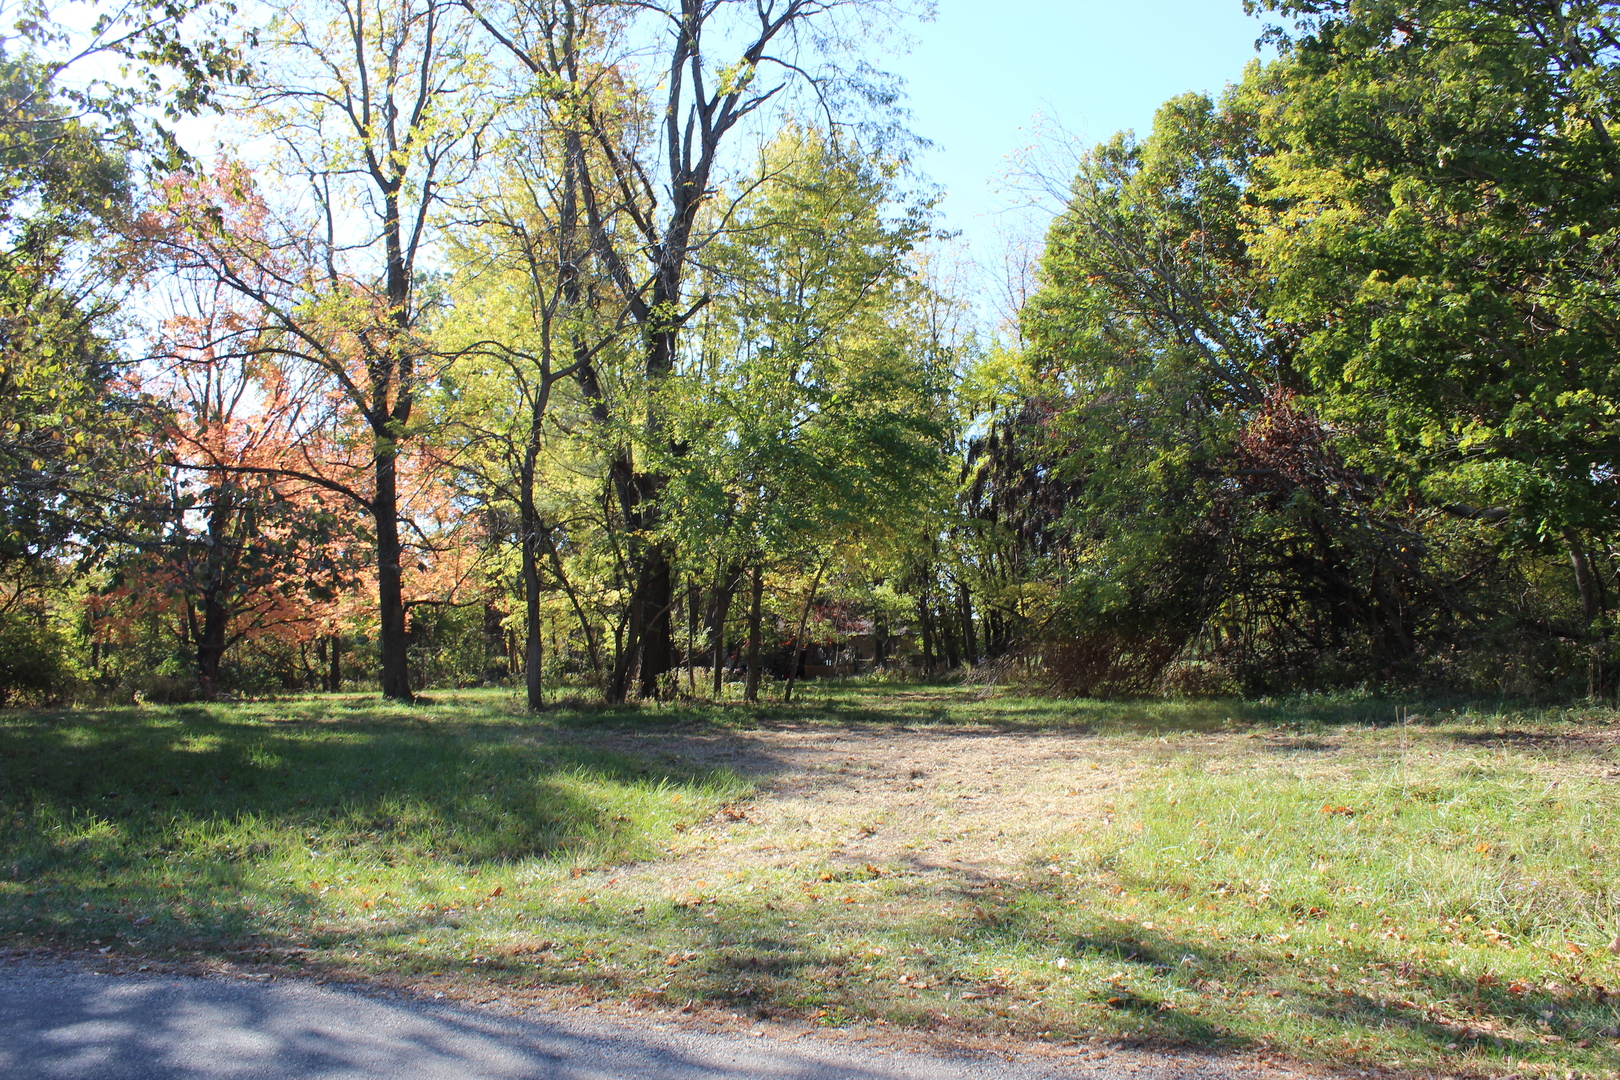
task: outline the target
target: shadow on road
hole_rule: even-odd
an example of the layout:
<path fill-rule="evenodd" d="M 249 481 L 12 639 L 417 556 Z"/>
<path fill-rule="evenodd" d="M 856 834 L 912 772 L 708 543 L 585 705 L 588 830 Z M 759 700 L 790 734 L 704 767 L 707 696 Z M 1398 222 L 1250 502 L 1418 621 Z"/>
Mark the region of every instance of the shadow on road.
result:
<path fill-rule="evenodd" d="M 424 1006 L 381 1000 L 351 992 L 295 983 L 246 983 L 184 978 L 117 979 L 24 964 L 0 967 L 0 1074 L 12 1080 L 211 1080 L 252 1076 L 256 1080 L 386 1079 L 391 1080 L 599 1080 L 622 1077 L 662 1080 L 757 1077 L 803 1080 L 970 1076 L 941 1061 L 925 1072 L 849 1062 L 816 1045 L 690 1035 L 674 1030 L 634 1030 L 595 1019 L 542 1021 L 485 1016 L 452 1006 Z"/>

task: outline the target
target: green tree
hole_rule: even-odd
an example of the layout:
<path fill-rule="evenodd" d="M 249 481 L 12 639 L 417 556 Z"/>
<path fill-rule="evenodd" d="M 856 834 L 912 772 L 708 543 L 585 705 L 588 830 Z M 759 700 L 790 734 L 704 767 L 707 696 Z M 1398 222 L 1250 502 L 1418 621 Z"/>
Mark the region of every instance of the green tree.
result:
<path fill-rule="evenodd" d="M 214 86 L 241 71 L 239 54 L 221 38 L 220 9 L 209 4 L 137 2 L 75 18 L 44 2 L 0 6 L 0 238 L 0 576 L 7 605 L 26 595 L 40 618 L 63 597 L 53 586 L 151 525 L 144 504 L 152 476 L 138 450 L 160 414 L 140 392 L 117 339 L 130 253 L 122 246 L 145 167 L 175 159 L 162 122 L 208 107 Z M 97 77 L 94 65 L 120 67 L 120 77 Z"/>
<path fill-rule="evenodd" d="M 454 249 L 453 311 L 440 330 L 455 359 L 440 396 L 446 429 L 459 444 L 458 468 L 470 479 L 475 497 L 496 520 L 513 519 L 524 614 L 526 695 L 531 710 L 544 707 L 543 598 L 551 590 L 563 592 L 578 623 L 591 668 L 600 676 L 605 662 L 620 666 L 619 651 L 605 661 L 598 627 L 605 615 L 587 582 L 577 583 L 565 566 L 564 548 L 578 549 L 598 493 L 590 465 L 594 448 L 567 433 L 592 424 L 591 403 L 582 400 L 578 387 L 582 372 L 620 344 L 620 331 L 600 284 L 578 272 L 587 253 L 576 188 L 557 164 L 558 141 L 541 106 L 512 128 L 521 146 L 468 204 L 473 224 L 458 232 Z"/>
<path fill-rule="evenodd" d="M 434 290 L 426 287 L 425 253 L 437 236 L 439 207 L 474 169 L 478 139 L 490 122 L 492 102 L 483 92 L 486 66 L 472 43 L 462 7 L 440 0 L 333 0 L 285 8 L 273 19 L 257 57 L 259 68 L 237 107 L 269 133 L 280 149 L 270 173 L 294 191 L 272 205 L 243 169 L 224 169 L 216 180 L 175 186 L 156 238 L 170 267 L 182 275 L 217 282 L 236 293 L 254 314 L 250 325 L 218 345 L 227 356 L 238 348 L 327 381 L 332 409 L 318 419 L 336 442 L 349 442 L 363 461 L 308 460 L 302 470 L 277 469 L 348 498 L 370 518 L 376 560 L 380 683 L 385 698 L 410 701 L 404 570 L 410 525 L 400 479 L 402 456 L 419 436 L 416 407 L 442 364 L 427 329 Z"/>
<path fill-rule="evenodd" d="M 933 216 L 928 200 L 905 200 L 899 163 L 817 130 L 791 126 L 765 154 L 757 183 L 734 213 L 736 228 L 705 255 L 712 303 L 694 334 L 702 346 L 678 372 L 668 412 L 678 451 L 659 463 L 668 480 L 668 536 L 695 565 L 717 568 L 710 622 L 711 646 L 718 650 L 733 590 L 746 570 L 757 584 L 765 567 L 798 565 L 809 578 L 793 641 L 802 650 L 806 620 L 825 570 L 841 553 L 922 527 L 928 496 L 943 474 L 946 427 L 942 400 L 954 362 L 953 342 L 940 340 L 924 324 L 932 295 L 915 262 Z M 750 601 L 750 653 L 761 637 L 756 604 Z"/>
<path fill-rule="evenodd" d="M 1361 459 L 1404 494 L 1476 519 L 1506 519 L 1513 538 L 1532 546 L 1556 541 L 1566 547 L 1588 626 L 1603 613 L 1609 593 L 1592 554 L 1620 525 L 1613 464 L 1620 436 L 1615 252 L 1620 251 L 1620 153 L 1613 134 L 1620 103 L 1620 14 L 1598 0 L 1409 0 L 1363 4 L 1276 1 L 1261 6 L 1296 20 L 1291 33 L 1276 32 L 1283 58 L 1252 89 L 1264 139 L 1274 148 L 1264 166 L 1264 191 L 1273 208 L 1256 248 L 1278 287 L 1274 311 L 1311 328 L 1300 355 L 1335 423 L 1360 433 Z"/>
<path fill-rule="evenodd" d="M 0 501 L 0 559 L 39 559 L 67 540 L 94 499 L 78 498 L 91 475 L 115 476 L 123 470 L 108 468 L 117 446 L 99 437 L 117 426 L 107 421 L 127 412 L 112 386 L 122 370 L 109 325 L 118 303 L 110 252 L 93 238 L 121 224 L 130 202 L 127 160 L 52 95 L 47 73 L 31 59 L 0 59 L 0 283 Z"/>
<path fill-rule="evenodd" d="M 987 538 L 1020 536 L 1022 550 L 1039 556 L 1052 589 L 1042 618 L 1075 685 L 1146 691 L 1177 655 L 1217 655 L 1255 686 L 1316 677 L 1322 660 L 1333 656 L 1364 671 L 1406 664 L 1419 650 L 1420 629 L 1438 627 L 1468 607 L 1430 556 L 1420 514 L 1390 498 L 1386 477 L 1350 460 L 1342 432 L 1323 417 L 1311 373 L 1301 365 L 1307 332 L 1322 324 L 1286 305 L 1280 283 L 1293 269 L 1264 264 L 1255 236 L 1295 205 L 1266 184 L 1277 159 L 1255 126 L 1275 74 L 1257 71 L 1220 106 L 1193 94 L 1166 103 L 1146 141 L 1121 135 L 1084 156 L 1067 208 L 1049 234 L 1040 290 L 1023 313 L 1032 396 L 1007 409 L 973 451 L 972 502 L 984 506 Z"/>
<path fill-rule="evenodd" d="M 709 300 L 691 292 L 700 254 L 731 222 L 721 199 L 736 168 L 731 149 L 741 134 L 797 100 L 841 115 L 849 102 L 886 107 L 878 88 L 862 87 L 832 63 L 833 48 L 880 33 L 899 11 L 889 0 L 769 0 L 765 3 L 685 0 L 517 0 L 511 3 L 470 4 L 492 40 L 526 70 L 561 135 L 563 167 L 579 201 L 591 275 L 617 290 L 618 320 L 634 345 L 617 372 L 594 362 L 581 367 L 576 379 L 610 450 L 609 468 L 624 555 L 632 569 L 625 646 L 609 678 L 608 697 L 622 700 L 637 672 L 642 695 L 655 695 L 674 661 L 675 553 L 661 540 L 665 474 L 652 464 L 678 451 L 664 407 L 665 390 L 681 362 L 683 333 Z M 657 42 L 659 61 L 648 65 L 632 57 L 649 42 Z"/>
<path fill-rule="evenodd" d="M 1009 608 L 1062 636 L 1092 640 L 1103 668 L 1131 668 L 1149 681 L 1189 641 L 1213 610 L 1207 582 L 1221 556 L 1214 511 L 1228 472 L 1224 459 L 1248 420 L 1274 395 L 1297 385 L 1292 330 L 1270 320 L 1270 284 L 1257 270 L 1246 239 L 1248 174 L 1255 141 L 1243 114 L 1188 94 L 1162 106 L 1146 141 L 1121 134 L 1083 155 L 1066 209 L 1050 229 L 1040 271 L 1041 290 L 1024 307 L 1022 323 L 1032 398 L 1004 409 L 973 454 L 972 501 L 983 504 L 996 531 L 1010 531 L 1046 568 L 1027 568 L 1057 588 L 1044 612 L 1027 610 L 1041 590 L 1011 589 Z"/>

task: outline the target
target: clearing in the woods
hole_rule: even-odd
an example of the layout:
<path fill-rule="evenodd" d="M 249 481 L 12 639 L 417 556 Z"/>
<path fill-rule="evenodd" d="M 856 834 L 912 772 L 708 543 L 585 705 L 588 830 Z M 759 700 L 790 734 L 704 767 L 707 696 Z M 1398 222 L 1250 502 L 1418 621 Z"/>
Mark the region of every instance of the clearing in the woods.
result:
<path fill-rule="evenodd" d="M 81 951 L 128 970 L 182 962 L 377 980 L 475 1001 L 568 993 L 627 1006 L 1066 1042 L 1091 1039 L 1280 1051 L 1297 1058 L 1443 1075 L 1610 1075 L 1620 1064 L 1620 973 L 1611 869 L 1620 850 L 1620 716 L 1611 710 L 1418 705 L 1358 697 L 1167 703 L 1052 702 L 978 687 L 819 684 L 794 706 L 567 707 L 534 718 L 507 692 L 451 693 L 409 709 L 341 695 L 250 703 L 0 715 L 0 932 L 13 950 Z"/>

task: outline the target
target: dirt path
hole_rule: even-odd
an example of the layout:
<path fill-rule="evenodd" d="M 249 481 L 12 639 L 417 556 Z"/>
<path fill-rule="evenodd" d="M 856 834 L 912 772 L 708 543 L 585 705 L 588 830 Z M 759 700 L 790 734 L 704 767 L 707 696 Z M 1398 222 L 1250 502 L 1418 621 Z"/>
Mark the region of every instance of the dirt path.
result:
<path fill-rule="evenodd" d="M 1016 872 L 1045 839 L 1072 829 L 1082 818 L 1099 813 L 1147 767 L 1132 744 L 1071 733 L 1009 733 L 986 729 L 833 728 L 822 726 L 777 726 L 744 733 L 641 735 L 609 739 L 607 745 L 694 766 L 725 766 L 761 784 L 761 794 L 749 806 L 730 809 L 714 824 L 714 861 L 728 862 L 744 856 L 781 863 L 815 855 L 851 864 L 899 864 L 920 872 L 989 877 Z"/>
<path fill-rule="evenodd" d="M 892 914 L 974 900 L 981 892 L 1043 870 L 1046 850 L 1087 821 L 1104 822 L 1143 775 L 1191 756 L 1228 762 L 1304 753 L 1319 767 L 1334 768 L 1338 740 L 1331 736 L 1302 740 L 1285 734 L 1257 739 L 1222 733 L 1181 735 L 1165 740 L 1094 735 L 1083 730 L 1010 731 L 999 727 L 776 723 L 745 731 L 685 730 L 579 734 L 582 744 L 658 759 L 681 768 L 728 768 L 758 784 L 757 795 L 691 830 L 660 859 L 633 866 L 604 867 L 588 875 L 637 893 L 676 896 L 749 869 L 796 873 L 815 865 L 893 869 L 908 879 L 905 895 Z M 1106 1037 L 1061 1048 L 1013 1036 L 864 1027 L 858 1037 L 903 1053 L 965 1048 L 1004 1059 L 1045 1062 L 1062 1076 L 1271 1078 L 1340 1076 L 1331 1070 L 1270 1057 L 1260 1050 L 1213 1056 L 1126 1048 Z M 700 1028 L 727 1021 L 700 1008 L 697 1015 L 665 1017 Z M 849 1038 L 815 1030 L 815 1038 Z"/>

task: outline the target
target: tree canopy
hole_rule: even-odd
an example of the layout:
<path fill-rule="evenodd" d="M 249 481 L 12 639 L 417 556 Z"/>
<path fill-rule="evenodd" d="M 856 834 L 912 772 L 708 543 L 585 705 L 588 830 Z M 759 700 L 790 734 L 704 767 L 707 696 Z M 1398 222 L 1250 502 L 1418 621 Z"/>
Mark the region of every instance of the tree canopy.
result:
<path fill-rule="evenodd" d="M 1014 335 L 988 322 L 976 293 L 1022 293 L 945 271 L 956 257 L 897 102 L 865 60 L 906 10 L 881 0 L 732 2 L 304 0 L 250 29 L 225 5 L 138 5 L 77 41 L 47 9 L 27 10 L 0 46 L 0 616 L 0 651 L 48 650 L 47 678 L 0 661 L 0 695 L 214 694 L 281 686 L 373 685 L 398 701 L 445 682 L 519 682 L 532 709 L 560 691 L 620 700 L 723 692 L 894 665 L 932 674 L 964 667 L 1080 693 L 1202 693 L 1422 682 L 1517 692 L 1609 692 L 1615 685 L 1617 485 L 1620 15 L 1599 0 L 1254 0 L 1274 50 L 1221 95 L 1171 98 L 1145 133 L 1120 132 L 1084 152 L 1053 220 Z M 237 157 L 188 159 L 167 130 L 176 117 L 207 108 L 243 137 Z M 63 81 L 75 51 L 123 58 L 124 79 Z"/>

